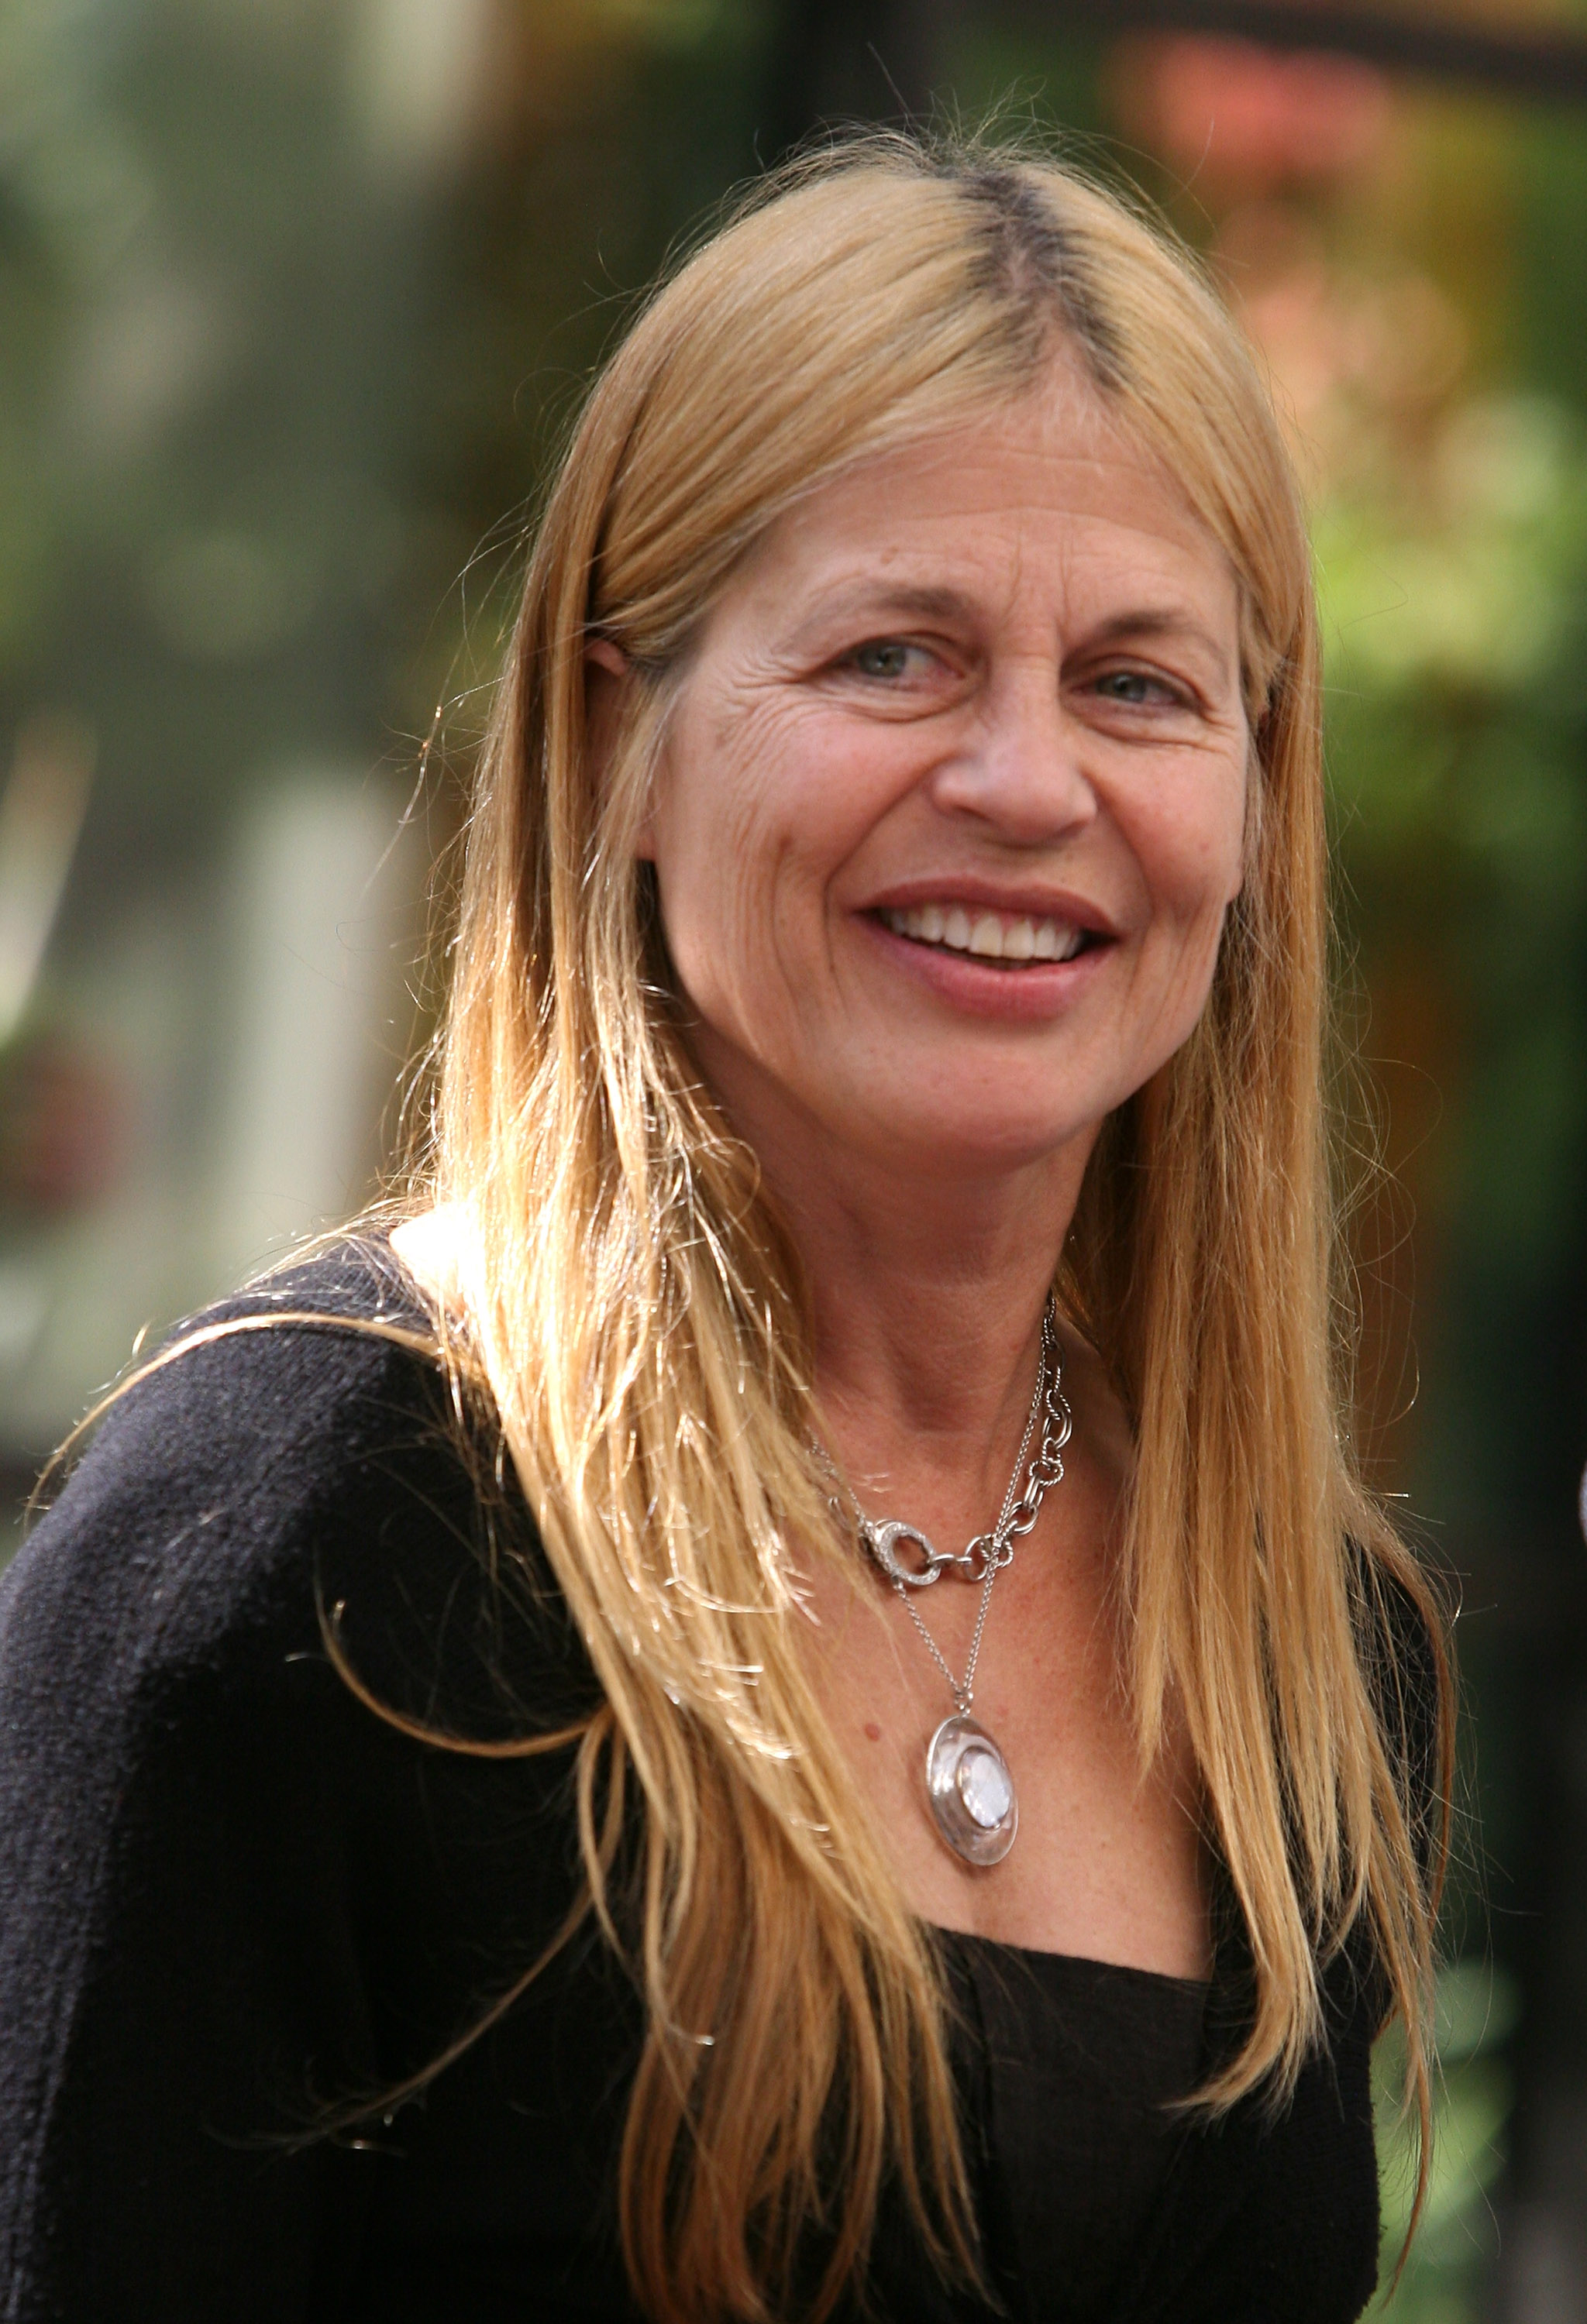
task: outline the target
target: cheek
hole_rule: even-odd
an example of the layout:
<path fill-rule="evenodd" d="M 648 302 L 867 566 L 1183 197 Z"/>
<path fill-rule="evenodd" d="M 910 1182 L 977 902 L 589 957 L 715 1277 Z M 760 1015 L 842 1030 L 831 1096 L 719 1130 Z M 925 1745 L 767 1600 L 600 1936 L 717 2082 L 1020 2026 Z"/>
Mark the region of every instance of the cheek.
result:
<path fill-rule="evenodd" d="M 1241 888 L 1244 861 L 1244 786 L 1232 788 L 1214 815 L 1199 812 L 1171 826 L 1158 823 L 1149 852 L 1144 843 L 1137 853 L 1152 895 L 1151 933 L 1142 964 L 1146 974 L 1137 991 L 1142 1011 L 1138 1026 L 1140 1045 L 1135 1065 L 1156 1070 L 1190 1038 L 1206 1005 L 1213 986 L 1227 912 Z"/>
<path fill-rule="evenodd" d="M 657 818 L 655 858 L 662 921 L 671 958 L 687 997 L 712 1014 L 715 995 L 743 973 L 743 932 L 752 918 L 744 906 L 749 850 L 742 818 L 727 801 L 715 810 L 696 795 L 684 799 L 676 795 Z"/>
<path fill-rule="evenodd" d="M 780 715 L 770 706 L 724 708 L 687 723 L 675 732 L 658 779 L 651 825 L 663 890 L 672 890 L 680 910 L 687 896 L 709 890 L 753 921 L 752 936 L 764 942 L 778 924 L 821 911 L 827 885 L 864 838 L 877 814 L 877 793 L 887 789 L 873 762 L 886 754 L 862 747 L 836 723 L 818 714 Z"/>
<path fill-rule="evenodd" d="M 664 927 L 677 973 L 688 998 L 709 1022 L 738 1018 L 746 1001 L 763 998 L 773 979 L 786 900 L 790 823 L 772 765 L 763 752 L 715 748 L 710 732 L 691 734 L 687 728 L 677 735 L 659 772 L 650 827 Z"/>
<path fill-rule="evenodd" d="M 1139 853 L 1158 904 L 1172 919 L 1194 927 L 1218 922 L 1242 886 L 1246 847 L 1246 786 L 1243 772 L 1220 769 L 1211 781 L 1204 768 L 1164 813 L 1142 832 Z"/>

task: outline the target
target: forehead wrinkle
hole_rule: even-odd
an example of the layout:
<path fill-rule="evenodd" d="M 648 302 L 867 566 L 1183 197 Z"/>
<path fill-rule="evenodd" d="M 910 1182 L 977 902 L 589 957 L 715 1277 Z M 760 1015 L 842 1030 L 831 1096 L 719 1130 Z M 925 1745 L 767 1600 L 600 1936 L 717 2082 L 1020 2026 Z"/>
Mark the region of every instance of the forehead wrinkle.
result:
<path fill-rule="evenodd" d="M 974 608 L 967 593 L 950 585 L 911 584 L 880 575 L 862 575 L 822 591 L 818 602 L 797 625 L 796 634 L 863 613 L 874 613 L 879 618 L 890 616 L 933 621 L 959 621 L 968 618 Z"/>
<path fill-rule="evenodd" d="M 1103 620 L 1091 632 L 1088 643 L 1103 645 L 1126 638 L 1179 638 L 1202 648 L 1220 667 L 1227 669 L 1230 664 L 1229 644 L 1232 643 L 1234 661 L 1238 662 L 1239 636 L 1229 641 L 1220 640 L 1189 606 L 1146 606 L 1126 609 Z"/>
<path fill-rule="evenodd" d="M 987 530 L 1004 539 L 984 571 L 959 579 L 937 578 L 946 558 L 931 521 L 954 510 L 926 509 L 926 538 L 910 540 L 909 522 L 882 543 L 820 541 L 821 525 L 810 539 L 816 503 L 800 510 L 793 520 L 792 536 L 807 535 L 796 562 L 805 568 L 784 600 L 789 626 L 781 632 L 780 650 L 798 652 L 835 627 L 857 618 L 978 627 L 987 619 L 1005 618 L 1019 597 L 1035 545 L 1056 519 L 1065 534 L 1059 558 L 1073 626 L 1088 628 L 1075 588 L 1093 552 L 1085 537 L 1098 512 L 1065 509 L 1061 492 L 1057 508 L 1031 503 L 984 511 Z M 1038 463 L 1045 472 L 1076 470 L 1101 477 L 1121 459 L 1139 482 L 1167 491 L 1171 522 L 1165 530 L 1150 522 L 1151 513 L 1117 508 L 1103 513 L 1128 531 L 1145 530 L 1152 548 L 1182 553 L 1219 547 L 1158 463 L 1104 423 L 1103 442 L 1094 446 L 1068 439 L 1041 448 Z M 1109 617 L 1108 638 L 1130 628 L 1143 636 L 1178 633 L 1207 652 L 1223 674 L 1229 659 L 1207 625 L 1184 603 L 1176 582 L 1165 573 L 1146 583 L 1148 594 L 1161 589 L 1165 596 Z M 964 438 L 952 433 L 934 444 L 907 447 L 907 456 L 917 463 L 923 450 L 936 455 L 923 466 L 955 473 L 948 451 Z M 761 563 L 774 540 L 789 536 L 776 526 L 753 563 Z M 885 457 L 868 478 L 867 484 L 881 484 L 890 463 Z M 1049 433 L 1052 415 L 1045 413 L 1037 436 Z M 773 585 L 773 602 L 784 594 Z"/>

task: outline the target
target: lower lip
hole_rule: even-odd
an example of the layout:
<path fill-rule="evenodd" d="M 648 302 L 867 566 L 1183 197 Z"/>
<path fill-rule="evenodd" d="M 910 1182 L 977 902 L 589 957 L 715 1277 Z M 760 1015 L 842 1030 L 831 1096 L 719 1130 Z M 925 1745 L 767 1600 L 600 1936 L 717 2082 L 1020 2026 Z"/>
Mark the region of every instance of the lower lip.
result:
<path fill-rule="evenodd" d="M 857 917 L 890 959 L 927 990 L 964 1013 L 1008 1021 L 1038 1021 L 1054 1019 L 1074 1005 L 1113 946 L 1107 941 L 1091 944 L 1069 960 L 1005 967 L 964 952 L 924 944 L 896 933 L 883 921 L 867 913 Z"/>

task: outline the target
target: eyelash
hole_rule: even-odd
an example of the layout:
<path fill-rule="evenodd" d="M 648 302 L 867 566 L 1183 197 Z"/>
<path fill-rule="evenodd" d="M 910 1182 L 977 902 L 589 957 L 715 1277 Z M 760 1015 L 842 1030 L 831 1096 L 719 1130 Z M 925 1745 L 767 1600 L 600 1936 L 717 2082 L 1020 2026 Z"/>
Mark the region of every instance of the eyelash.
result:
<path fill-rule="evenodd" d="M 1100 698 L 1130 709 L 1143 710 L 1159 707 L 1182 708 L 1189 706 L 1185 692 L 1159 672 L 1126 668 L 1103 673 L 1089 681 L 1089 689 Z M 883 636 L 865 640 L 844 656 L 844 665 L 860 678 L 878 685 L 900 683 L 909 674 L 907 667 L 890 673 L 863 668 L 863 657 L 883 653 L 922 658 L 929 663 L 937 659 L 929 648 L 912 640 Z M 1143 697 L 1131 698 L 1129 695 L 1107 690 L 1114 684 L 1137 685 L 1150 691 Z"/>
<path fill-rule="evenodd" d="M 1091 680 L 1092 688 L 1103 698 L 1130 708 L 1145 708 L 1160 702 L 1177 708 L 1186 706 L 1184 693 L 1159 673 L 1131 669 L 1122 669 L 1103 673 Z M 1116 683 L 1133 684 L 1153 690 L 1153 695 L 1146 699 L 1105 690 Z"/>
<path fill-rule="evenodd" d="M 860 677 L 880 683 L 887 683 L 890 677 L 902 678 L 906 672 L 887 673 L 867 669 L 863 667 L 863 657 L 874 654 L 891 653 L 906 657 L 924 656 L 930 659 L 928 650 L 909 640 L 884 637 L 865 640 L 844 657 L 848 666 Z"/>

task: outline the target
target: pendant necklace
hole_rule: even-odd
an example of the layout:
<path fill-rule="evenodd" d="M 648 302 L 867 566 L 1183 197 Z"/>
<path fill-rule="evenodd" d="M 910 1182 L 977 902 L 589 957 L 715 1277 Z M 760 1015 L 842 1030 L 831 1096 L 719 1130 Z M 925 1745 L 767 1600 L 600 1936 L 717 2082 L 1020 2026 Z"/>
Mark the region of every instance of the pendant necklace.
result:
<path fill-rule="evenodd" d="M 900 1600 L 950 1688 L 955 1708 L 936 1729 L 927 1747 L 925 1773 L 928 1802 L 940 1837 L 957 1856 L 973 1866 L 1000 1863 L 1013 1845 L 1019 1824 L 1018 1801 L 1011 1770 L 996 1739 L 970 1715 L 978 1658 L 997 1574 L 1013 1559 L 1016 1544 L 1033 1528 L 1046 1492 L 1064 1477 L 1062 1452 L 1072 1433 L 1072 1413 L 1062 1390 L 1062 1367 L 1051 1296 L 1043 1314 L 1037 1383 L 1016 1462 L 996 1524 L 956 1554 L 938 1551 L 918 1527 L 905 1520 L 873 1521 L 854 1506 L 853 1517 L 863 1545 Z M 980 1587 L 981 1598 L 963 1683 L 959 1683 L 918 1610 L 912 1596 L 950 1572 Z M 1020 1491 L 1021 1471 L 1039 1420 L 1041 1440 Z M 903 1543 L 915 1544 L 918 1562 L 899 1555 Z M 832 1506 L 841 1517 L 842 1504 L 834 1497 Z"/>

